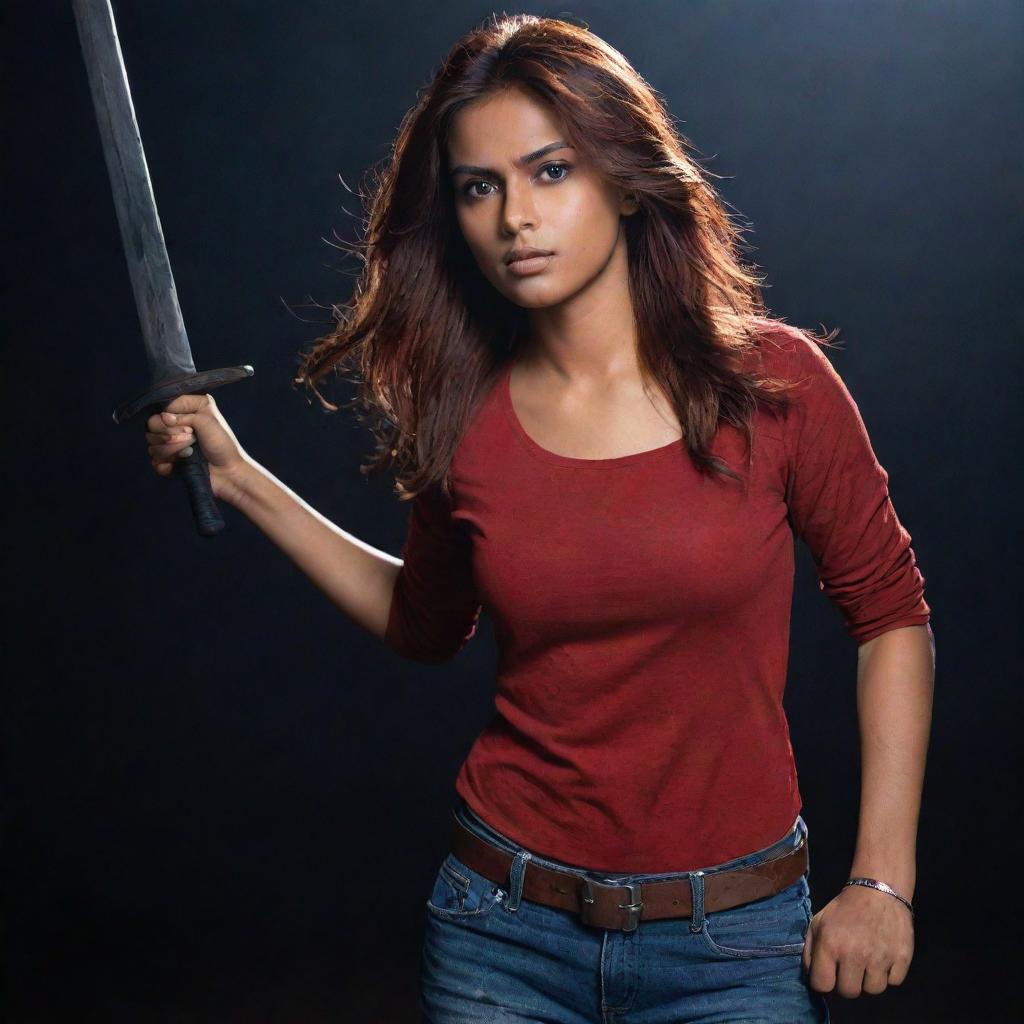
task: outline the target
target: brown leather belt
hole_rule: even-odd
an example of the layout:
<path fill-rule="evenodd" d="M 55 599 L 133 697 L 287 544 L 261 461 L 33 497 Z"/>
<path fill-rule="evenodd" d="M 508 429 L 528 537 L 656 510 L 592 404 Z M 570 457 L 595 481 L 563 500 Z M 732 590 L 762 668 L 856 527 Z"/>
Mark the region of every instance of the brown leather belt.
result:
<path fill-rule="evenodd" d="M 546 867 L 530 860 L 523 875 L 522 899 L 580 914 L 583 922 L 602 929 L 633 930 L 639 921 L 693 916 L 691 884 L 688 877 L 630 885 L 616 885 L 598 882 L 583 876 Z M 808 855 L 806 835 L 799 847 L 779 857 L 755 866 L 704 873 L 704 912 L 720 911 L 773 895 L 796 882 L 807 869 Z M 508 887 L 513 854 L 489 843 L 464 826 L 453 812 L 451 840 L 451 852 L 468 867 L 499 885 Z"/>

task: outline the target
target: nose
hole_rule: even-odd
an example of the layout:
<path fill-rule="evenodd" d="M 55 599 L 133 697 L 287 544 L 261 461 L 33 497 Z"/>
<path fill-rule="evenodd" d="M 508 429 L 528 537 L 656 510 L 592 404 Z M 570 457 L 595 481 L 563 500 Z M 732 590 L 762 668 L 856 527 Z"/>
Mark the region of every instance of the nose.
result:
<path fill-rule="evenodd" d="M 502 212 L 504 230 L 511 236 L 517 235 L 525 228 L 536 228 L 538 216 L 529 187 L 520 183 L 509 181 L 506 185 L 505 199 Z"/>

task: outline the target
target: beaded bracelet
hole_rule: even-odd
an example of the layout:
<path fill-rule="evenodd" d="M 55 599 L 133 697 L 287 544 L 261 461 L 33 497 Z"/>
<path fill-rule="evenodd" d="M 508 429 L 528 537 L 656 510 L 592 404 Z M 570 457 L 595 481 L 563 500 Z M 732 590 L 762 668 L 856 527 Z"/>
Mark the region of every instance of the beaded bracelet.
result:
<path fill-rule="evenodd" d="M 859 877 L 848 879 L 844 886 L 855 885 L 870 887 L 889 894 L 897 899 L 907 907 L 913 916 L 914 910 L 910 902 L 885 883 L 871 878 Z"/>

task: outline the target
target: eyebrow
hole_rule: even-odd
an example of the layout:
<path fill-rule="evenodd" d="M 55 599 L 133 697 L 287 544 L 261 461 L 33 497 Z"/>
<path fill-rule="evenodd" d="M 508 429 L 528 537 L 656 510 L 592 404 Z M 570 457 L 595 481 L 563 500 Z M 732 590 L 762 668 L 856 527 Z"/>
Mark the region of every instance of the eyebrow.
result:
<path fill-rule="evenodd" d="M 564 148 L 570 149 L 574 148 L 564 141 L 555 141 L 533 152 L 517 158 L 514 162 L 517 166 L 525 167 L 549 153 Z M 491 168 L 468 165 L 460 165 L 450 170 L 450 176 L 461 174 L 468 174 L 501 177 L 500 173 Z"/>

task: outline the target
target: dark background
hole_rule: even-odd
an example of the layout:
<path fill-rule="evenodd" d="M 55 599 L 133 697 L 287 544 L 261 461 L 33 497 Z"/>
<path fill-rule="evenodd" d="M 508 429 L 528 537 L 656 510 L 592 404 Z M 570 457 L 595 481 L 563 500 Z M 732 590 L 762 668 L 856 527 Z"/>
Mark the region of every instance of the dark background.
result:
<path fill-rule="evenodd" d="M 208 1022 L 412 1021 L 425 900 L 444 850 L 455 772 L 492 712 L 495 653 L 489 621 L 454 663 L 436 668 L 405 662 L 347 620 L 241 515 L 226 507 L 227 532 L 212 542 L 195 536 L 182 485 L 151 473 L 140 422 L 115 428 L 110 413 L 147 382 L 139 329 L 70 3 L 8 6 L 4 208 L 5 630 L 3 881 L 4 987 L 10 1021 Z M 1022 128 L 1024 7 L 1015 2 L 792 2 L 580 3 L 504 8 L 583 18 L 662 92 L 729 203 L 753 224 L 750 257 L 768 274 L 770 309 L 797 325 L 840 329 L 845 349 L 831 355 L 859 404 L 926 580 L 938 653 L 934 723 L 920 830 L 915 959 L 906 982 L 879 997 L 829 998 L 834 1021 L 1005 1021 L 1015 1003 L 1019 900 L 1015 744 L 1020 674 L 1015 643 L 1019 588 L 1007 562 L 1018 535 L 1013 436 L 1021 385 Z M 357 265 L 329 243 L 357 231 L 359 202 L 344 189 L 387 153 L 399 120 L 453 41 L 493 9 L 477 3 L 117 1 L 117 24 L 184 318 L 200 369 L 251 362 L 256 377 L 217 392 L 217 401 L 248 451 L 326 516 L 372 545 L 399 554 L 407 517 L 384 478 L 368 481 L 357 471 L 371 438 L 347 413 L 326 416 L 290 386 L 297 354 L 328 328 L 330 304 L 348 297 Z M 854 649 L 800 545 L 787 702 L 812 844 L 812 891 L 817 911 L 848 878 L 859 805 Z"/>

